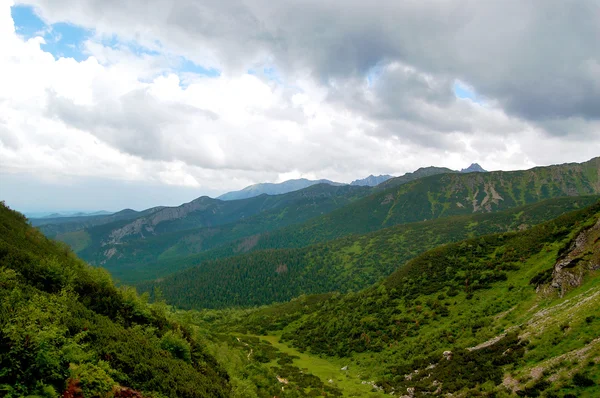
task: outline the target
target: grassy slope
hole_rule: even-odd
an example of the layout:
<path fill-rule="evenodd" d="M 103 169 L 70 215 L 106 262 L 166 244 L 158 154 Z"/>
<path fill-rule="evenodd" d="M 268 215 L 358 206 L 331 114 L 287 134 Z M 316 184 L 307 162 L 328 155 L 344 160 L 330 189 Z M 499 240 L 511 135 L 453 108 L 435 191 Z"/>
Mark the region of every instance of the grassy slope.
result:
<path fill-rule="evenodd" d="M 366 287 L 389 275 L 404 262 L 431 248 L 470 237 L 525 228 L 553 218 L 567 211 L 586 206 L 598 201 L 598 197 L 589 197 L 553 199 L 536 204 L 496 213 L 451 217 L 397 226 L 361 236 L 354 235 L 331 242 L 298 249 L 266 250 L 220 260 L 204 262 L 201 266 L 168 276 L 158 282 L 139 285 L 141 291 L 151 291 L 155 287 L 159 287 L 167 301 L 182 308 L 221 308 L 234 305 L 239 306 L 259 305 L 288 300 L 301 294 L 323 293 L 333 291 L 345 292 Z"/>
<path fill-rule="evenodd" d="M 388 391 L 414 387 L 419 391 L 434 391 L 433 379 L 443 382 L 443 392 L 469 391 L 477 395 L 492 391 L 508 394 L 513 390 L 520 390 L 530 397 L 545 389 L 560 395 L 568 393 L 591 396 L 598 392 L 600 353 L 600 276 L 598 271 L 589 271 L 582 285 L 560 299 L 551 289 L 539 294 L 530 283 L 532 278 L 553 266 L 559 253 L 582 228 L 592 226 L 600 215 L 600 208 L 596 206 L 588 211 L 570 215 L 523 233 L 505 237 L 506 243 L 500 244 L 492 236 L 481 238 L 481 253 L 476 253 L 478 240 L 469 241 L 431 251 L 410 262 L 382 285 L 357 294 L 334 297 L 319 303 L 320 308 L 305 315 L 285 329 L 284 338 L 302 350 L 331 355 L 349 356 L 350 365 L 361 368 L 367 377 L 373 377 Z M 459 285 L 450 277 L 436 278 L 434 269 L 424 272 L 430 265 L 443 274 L 448 263 L 436 259 L 445 259 L 455 267 L 453 273 L 464 272 L 456 267 L 456 261 L 461 261 L 461 253 L 469 260 L 478 258 L 484 270 L 488 261 L 495 270 L 502 269 L 506 277 L 480 285 L 477 289 L 464 288 L 464 278 Z M 508 332 L 508 336 L 487 348 L 473 351 L 465 350 Z M 498 257 L 503 250 L 512 246 L 520 248 L 519 257 Z M 415 375 L 410 382 L 403 375 L 417 371 L 434 374 L 430 380 Z M 474 380 L 464 373 L 466 363 L 476 364 Z M 450 363 L 441 359 L 443 350 L 453 350 L 455 357 Z M 600 244 L 597 238 L 587 252 L 598 257 Z M 576 373 L 596 384 L 586 388 L 575 377 Z M 425 369 L 430 364 L 437 364 L 439 370 Z M 258 314 L 254 314 L 254 322 L 264 321 Z M 471 261 L 465 270 L 478 268 Z M 421 275 L 427 275 L 427 280 L 413 280 Z M 266 325 L 256 324 L 249 326 L 260 329 Z M 505 352 L 515 352 L 507 357 Z"/>

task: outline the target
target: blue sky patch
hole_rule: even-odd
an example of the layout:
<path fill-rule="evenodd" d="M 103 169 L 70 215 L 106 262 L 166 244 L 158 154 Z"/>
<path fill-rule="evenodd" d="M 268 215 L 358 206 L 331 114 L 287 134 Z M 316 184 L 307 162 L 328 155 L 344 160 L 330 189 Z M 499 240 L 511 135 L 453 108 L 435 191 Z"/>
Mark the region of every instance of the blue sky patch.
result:
<path fill-rule="evenodd" d="M 374 85 L 379 79 L 384 72 L 385 70 L 385 65 L 382 63 L 377 63 L 376 65 L 372 67 L 367 71 L 366 78 L 368 87 L 373 87 Z"/>
<path fill-rule="evenodd" d="M 82 52 L 82 43 L 94 33 L 92 31 L 67 23 L 56 23 L 51 26 L 51 30 L 44 38 L 47 42 L 40 47 L 45 51 L 49 52 L 57 58 L 63 57 L 66 58 L 73 58 L 78 61 L 86 60 L 89 56 Z"/>
<path fill-rule="evenodd" d="M 67 58 L 73 58 L 78 61 L 84 60 L 88 57 L 83 53 L 81 48 L 83 41 L 92 35 L 93 31 L 68 23 L 57 23 L 50 26 L 45 23 L 35 12 L 33 7 L 20 5 L 11 7 L 11 13 L 17 33 L 26 39 L 42 36 L 46 43 L 41 45 L 42 50 L 50 53 L 56 58 L 64 57 Z"/>
<path fill-rule="evenodd" d="M 11 13 L 17 33 L 25 39 L 29 39 L 39 36 L 43 37 L 46 43 L 41 45 L 41 49 L 52 54 L 56 58 L 64 57 L 82 61 L 90 56 L 84 52 L 83 43 L 94 35 L 94 31 L 69 23 L 62 22 L 48 25 L 37 15 L 33 7 L 29 6 L 18 5 L 11 7 Z M 119 50 L 125 49 L 138 56 L 148 55 L 153 56 L 160 56 L 161 52 L 141 45 L 134 41 L 123 41 L 116 35 L 102 37 L 101 44 L 107 47 Z M 176 65 L 175 72 L 181 74 L 195 74 L 208 77 L 219 77 L 222 73 L 217 69 L 204 67 L 193 62 L 184 57 L 180 57 Z M 156 48 L 161 49 L 162 45 L 156 41 Z M 276 74 L 273 68 L 272 75 Z M 265 74 L 269 73 L 265 68 Z"/>
<path fill-rule="evenodd" d="M 482 99 L 478 96 L 474 89 L 466 84 L 458 80 L 456 80 L 453 87 L 454 93 L 457 98 L 468 99 L 474 102 L 481 104 L 483 103 Z"/>
<path fill-rule="evenodd" d="M 35 14 L 32 7 L 26 6 L 13 6 L 11 9 L 11 15 L 13 19 L 17 33 L 26 39 L 28 39 L 44 34 L 43 30 L 47 29 L 47 25 Z"/>
<path fill-rule="evenodd" d="M 200 65 L 198 65 L 191 61 L 181 56 L 181 62 L 179 66 L 178 73 L 192 73 L 208 77 L 218 77 L 222 74 L 220 71 L 214 68 L 206 68 Z"/>

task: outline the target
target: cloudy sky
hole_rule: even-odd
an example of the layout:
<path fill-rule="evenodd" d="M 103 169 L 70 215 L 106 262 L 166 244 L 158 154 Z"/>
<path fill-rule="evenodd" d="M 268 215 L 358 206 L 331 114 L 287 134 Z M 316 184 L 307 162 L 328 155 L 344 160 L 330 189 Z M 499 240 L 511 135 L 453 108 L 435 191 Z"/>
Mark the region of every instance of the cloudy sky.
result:
<path fill-rule="evenodd" d="M 600 154 L 600 0 L 442 0 L 370 1 L 358 0 L 125 0 L 0 0 L 0 198 L 21 211 L 121 209 L 178 204 L 204 194 L 212 196 L 258 182 L 276 182 L 291 178 L 325 178 L 345 182 L 371 174 L 401 174 L 429 165 L 463 168 L 476 161 L 491 171 L 587 160 Z"/>

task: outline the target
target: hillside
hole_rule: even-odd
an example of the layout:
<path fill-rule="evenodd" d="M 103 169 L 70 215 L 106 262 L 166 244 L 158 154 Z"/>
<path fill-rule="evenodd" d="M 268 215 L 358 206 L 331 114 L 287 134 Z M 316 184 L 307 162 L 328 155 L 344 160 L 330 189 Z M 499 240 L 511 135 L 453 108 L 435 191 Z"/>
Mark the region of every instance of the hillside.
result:
<path fill-rule="evenodd" d="M 391 227 L 366 235 L 353 235 L 329 242 L 296 249 L 262 250 L 245 255 L 204 262 L 199 266 L 162 278 L 157 282 L 139 284 L 139 290 L 151 292 L 155 288 L 159 288 L 164 298 L 170 303 L 182 308 L 217 308 L 260 305 L 289 300 L 302 294 L 356 291 L 371 285 L 390 274 L 407 260 L 437 246 L 471 237 L 497 232 L 522 230 L 556 217 L 566 212 L 598 202 L 599 196 L 554 199 L 501 212 L 457 216 Z"/>
<path fill-rule="evenodd" d="M 598 396 L 600 390 L 600 203 L 520 232 L 486 235 L 433 249 L 409 261 L 381 283 L 357 293 L 305 297 L 271 307 L 220 313 L 205 311 L 199 315 L 218 328 L 263 334 L 270 330 L 268 338 L 281 347 L 288 345 L 310 357 L 326 359 L 344 366 L 332 378 L 334 386 L 341 385 L 350 372 L 357 374 L 377 393 L 417 396 L 452 394 L 456 396 Z"/>
<path fill-rule="evenodd" d="M 0 395 L 8 397 L 33 396 L 56 397 L 95 396 L 135 397 L 148 396 L 177 397 L 226 397 L 230 395 L 229 378 L 223 369 L 192 334 L 190 328 L 169 319 L 161 305 L 149 305 L 131 289 L 118 289 L 112 283 L 106 271 L 91 267 L 76 257 L 64 246 L 48 240 L 40 233 L 29 226 L 22 215 L 9 209 L 2 203 L 0 207 L 0 345 Z"/>
<path fill-rule="evenodd" d="M 184 233 L 159 239 L 160 242 L 179 242 L 181 246 L 170 249 L 167 257 L 180 256 L 206 250 L 205 245 L 187 245 L 189 241 L 205 241 L 204 237 L 213 235 L 212 228 L 218 225 L 232 224 L 225 235 L 238 238 L 296 223 L 321 215 L 368 194 L 368 187 L 349 187 L 326 184 L 320 184 L 316 181 L 311 181 L 316 183 L 298 191 L 280 195 L 254 197 L 237 201 L 225 201 L 203 197 L 177 207 L 158 207 L 139 212 L 124 210 L 109 216 L 53 218 L 32 220 L 32 224 L 39 227 L 45 235 L 65 242 L 87 260 L 97 264 L 110 264 L 114 254 L 106 256 L 114 250 L 120 251 L 123 244 L 138 240 L 141 248 L 131 248 L 134 253 L 143 253 L 144 260 L 134 259 L 130 261 L 124 252 L 120 253 L 124 259 L 118 263 L 127 265 L 157 260 L 151 256 L 145 257 L 145 247 L 149 246 L 144 240 L 158 235 L 190 229 L 190 237 Z M 442 168 L 428 168 L 409 173 L 399 179 L 396 183 L 402 184 L 432 173 L 441 173 L 451 170 Z M 247 220 L 262 213 L 266 213 L 254 219 Z M 234 235 L 230 235 L 233 230 L 238 232 Z M 249 229 L 245 224 L 253 224 Z M 265 225 L 257 228 L 260 223 Z M 238 222 L 243 225 L 236 226 Z"/>

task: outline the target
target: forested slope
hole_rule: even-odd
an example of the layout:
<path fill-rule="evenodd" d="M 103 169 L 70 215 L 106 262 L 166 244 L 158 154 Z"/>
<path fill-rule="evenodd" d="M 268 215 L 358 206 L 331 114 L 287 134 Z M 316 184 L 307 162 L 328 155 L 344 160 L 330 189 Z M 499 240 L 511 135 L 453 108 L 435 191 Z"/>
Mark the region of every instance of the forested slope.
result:
<path fill-rule="evenodd" d="M 365 235 L 353 235 L 330 242 L 296 249 L 262 250 L 240 256 L 204 262 L 199 266 L 162 278 L 158 281 L 138 285 L 141 290 L 151 292 L 157 287 L 168 302 L 183 308 L 222 308 L 232 306 L 253 306 L 288 300 L 302 294 L 357 291 L 368 286 L 389 275 L 409 259 L 437 246 L 471 237 L 497 232 L 516 231 L 554 218 L 571 210 L 587 206 L 598 201 L 598 196 L 552 199 L 535 204 L 495 213 L 474 214 L 466 216 L 458 216 L 396 226 Z"/>
<path fill-rule="evenodd" d="M 34 228 L 30 227 L 22 215 L 9 209 L 1 203 L 0 211 L 0 395 L 10 397 L 33 396 L 57 397 L 64 392 L 65 396 L 98 396 L 135 397 L 145 396 L 182 397 L 228 397 L 231 390 L 226 372 L 195 338 L 188 327 L 168 319 L 165 314 L 164 306 L 148 304 L 131 289 L 115 287 L 106 271 L 92 267 L 77 258 L 66 246 L 50 241 Z"/>

